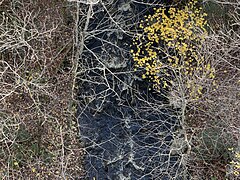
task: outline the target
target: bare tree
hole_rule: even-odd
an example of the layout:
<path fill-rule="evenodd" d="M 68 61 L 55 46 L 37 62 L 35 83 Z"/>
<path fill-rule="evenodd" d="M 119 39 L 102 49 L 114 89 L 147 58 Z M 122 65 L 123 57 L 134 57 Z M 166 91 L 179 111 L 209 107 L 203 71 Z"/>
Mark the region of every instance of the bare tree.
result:
<path fill-rule="evenodd" d="M 74 55 L 73 50 L 74 43 L 73 36 L 73 32 L 71 28 L 74 24 L 74 5 L 70 6 L 66 1 L 59 3 L 55 2 L 31 1 L 2 1 L 0 19 L 1 24 L 0 31 L 0 110 L 0 163 L 1 169 L 0 176 L 4 179 L 24 179 L 28 178 L 33 179 L 39 178 L 62 179 L 72 178 L 81 176 L 82 170 L 81 164 L 82 152 L 80 145 L 77 139 L 77 121 L 75 118 L 76 107 L 72 98 L 73 74 Z"/>

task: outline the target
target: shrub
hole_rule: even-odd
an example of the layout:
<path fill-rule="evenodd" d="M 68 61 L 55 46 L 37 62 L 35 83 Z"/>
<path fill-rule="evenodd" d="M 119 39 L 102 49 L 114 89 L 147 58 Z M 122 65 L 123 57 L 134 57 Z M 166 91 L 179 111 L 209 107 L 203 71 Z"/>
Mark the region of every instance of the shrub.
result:
<path fill-rule="evenodd" d="M 176 7 L 165 8 L 165 7 L 154 9 L 153 15 L 145 16 L 145 20 L 142 20 L 139 26 L 141 33 L 137 34 L 133 40 L 133 44 L 131 52 L 134 60 L 136 69 L 143 69 L 142 78 L 150 80 L 153 84 L 153 88 L 157 90 L 169 88 L 181 84 L 182 88 L 186 90 L 188 96 L 192 98 L 198 98 L 198 96 L 202 94 L 203 89 L 202 85 L 197 82 L 204 80 L 210 80 L 214 79 L 214 68 L 212 67 L 210 62 L 206 62 L 203 55 L 201 54 L 202 46 L 207 35 L 207 31 L 206 29 L 207 23 L 205 18 L 206 14 L 202 12 L 202 8 L 197 6 L 197 1 L 190 1 L 187 5 L 178 8 Z"/>

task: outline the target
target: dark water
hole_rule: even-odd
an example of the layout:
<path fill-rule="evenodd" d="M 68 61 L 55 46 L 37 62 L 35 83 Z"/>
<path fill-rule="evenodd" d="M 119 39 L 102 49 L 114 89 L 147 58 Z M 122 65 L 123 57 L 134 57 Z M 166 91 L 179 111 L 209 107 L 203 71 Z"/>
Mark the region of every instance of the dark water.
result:
<path fill-rule="evenodd" d="M 137 73 L 132 73 L 132 61 L 129 52 L 129 45 L 131 42 L 131 34 L 137 26 L 137 23 L 144 15 L 152 12 L 152 6 L 122 0 L 118 0 L 113 4 L 106 4 L 106 8 L 108 9 L 111 16 L 105 11 L 103 5 L 97 5 L 93 8 L 95 13 L 90 24 L 89 31 L 95 30 L 96 32 L 86 42 L 86 47 L 80 64 L 87 70 L 79 77 L 79 112 L 78 110 L 81 139 L 86 149 L 85 167 L 86 175 L 83 179 L 90 180 L 119 180 L 128 179 L 135 180 L 140 179 L 144 180 L 159 179 L 183 179 L 181 175 L 182 168 L 180 163 L 181 156 L 177 154 L 171 154 L 170 150 L 173 140 L 174 133 L 180 128 L 177 112 L 170 107 L 167 100 L 164 95 L 165 92 L 160 93 L 148 90 L 150 84 L 137 77 Z M 121 23 L 116 25 L 115 21 Z"/>
<path fill-rule="evenodd" d="M 86 144 L 86 149 L 88 153 L 86 157 L 86 165 L 85 167 L 88 173 L 87 179 L 93 179 L 94 176 L 98 179 L 168 179 L 175 176 L 176 172 L 175 166 L 177 166 L 178 155 L 173 156 L 169 156 L 169 149 L 173 138 L 172 134 L 178 126 L 176 123 L 177 122 L 174 116 L 170 116 L 171 112 L 166 111 L 163 113 L 144 112 L 144 113 L 136 112 L 128 107 L 111 104 L 111 107 L 94 116 L 91 114 L 84 114 L 81 119 L 81 132 L 83 139 L 82 139 Z"/>

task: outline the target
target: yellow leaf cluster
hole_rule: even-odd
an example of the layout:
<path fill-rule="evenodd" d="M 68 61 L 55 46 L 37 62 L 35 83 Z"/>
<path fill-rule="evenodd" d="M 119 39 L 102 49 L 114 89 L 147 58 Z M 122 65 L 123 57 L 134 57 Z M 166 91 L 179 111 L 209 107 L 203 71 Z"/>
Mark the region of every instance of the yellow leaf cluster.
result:
<path fill-rule="evenodd" d="M 231 165 L 232 163 L 233 169 L 233 173 L 235 176 L 239 176 L 240 174 L 240 152 L 235 152 L 234 157 L 235 160 L 230 162 Z"/>
<path fill-rule="evenodd" d="M 133 43 L 131 51 L 136 68 L 144 68 L 145 72 L 142 76 L 143 80 L 146 78 L 153 82 L 154 88 L 159 89 L 160 87 L 165 88 L 169 87 L 174 79 L 174 74 L 180 74 L 189 77 L 185 79 L 190 79 L 196 74 L 201 74 L 210 78 L 214 78 L 214 71 L 209 63 L 205 65 L 203 56 L 198 52 L 207 35 L 206 26 L 205 13 L 203 13 L 201 7 L 197 7 L 197 1 L 195 0 L 182 7 L 175 7 L 165 8 L 165 7 L 154 9 L 154 14 L 152 15 L 145 16 L 145 19 L 141 21 L 139 27 L 144 32 L 133 39 Z M 201 94 L 202 87 L 196 89 L 196 93 Z"/>

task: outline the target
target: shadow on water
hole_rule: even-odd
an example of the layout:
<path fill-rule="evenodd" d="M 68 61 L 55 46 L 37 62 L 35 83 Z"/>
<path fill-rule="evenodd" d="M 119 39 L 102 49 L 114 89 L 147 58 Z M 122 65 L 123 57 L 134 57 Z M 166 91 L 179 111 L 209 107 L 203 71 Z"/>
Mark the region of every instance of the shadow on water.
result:
<path fill-rule="evenodd" d="M 130 35 L 120 31 L 116 25 L 112 21 L 107 13 L 101 5 L 97 5 L 93 8 L 95 13 L 90 24 L 89 31 L 96 30 L 98 31 L 86 41 L 87 48 L 84 52 L 84 56 L 81 61 L 82 65 L 87 69 L 81 76 L 79 82 L 79 107 L 78 111 L 81 140 L 84 144 L 87 153 L 85 159 L 85 164 L 86 176 L 82 179 L 113 180 L 120 180 L 127 179 L 131 180 L 170 179 L 178 175 L 180 154 L 170 155 L 170 149 L 173 139 L 173 134 L 180 127 L 176 111 L 170 108 L 166 97 L 162 94 L 153 91 L 149 91 L 149 83 L 143 81 L 132 72 L 132 61 L 129 52 L 129 44 L 131 44 L 131 39 Z M 153 12 L 149 5 L 120 0 L 109 8 L 115 19 L 122 23 L 122 27 L 127 31 L 131 32 L 138 26 L 132 22 L 138 22 L 144 15 Z"/>

